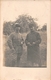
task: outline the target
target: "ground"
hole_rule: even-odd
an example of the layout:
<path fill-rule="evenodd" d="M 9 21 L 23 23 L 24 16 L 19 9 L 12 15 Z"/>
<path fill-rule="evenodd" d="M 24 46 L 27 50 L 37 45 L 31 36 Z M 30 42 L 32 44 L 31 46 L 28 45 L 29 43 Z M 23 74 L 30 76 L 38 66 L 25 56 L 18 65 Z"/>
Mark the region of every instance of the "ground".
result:
<path fill-rule="evenodd" d="M 9 48 L 6 42 L 7 42 L 7 38 L 8 37 L 4 36 L 4 45 L 3 43 L 4 47 L 4 52 L 3 50 L 4 54 L 4 60 L 3 58 L 4 63 L 4 66 L 15 67 L 17 66 L 14 61 L 15 61 L 17 57 L 16 56 Z M 41 63 L 41 67 L 46 67 L 47 66 L 46 62 L 47 64 L 47 35 L 46 31 L 38 31 L 40 34 L 42 41 L 40 45 L 40 53 Z M 24 43 L 23 49 L 23 53 L 20 60 L 20 66 L 25 67 L 27 62 L 27 48 L 25 44 Z M 21 34 L 23 35 L 23 36 L 25 40 L 26 34 L 26 33 Z"/>

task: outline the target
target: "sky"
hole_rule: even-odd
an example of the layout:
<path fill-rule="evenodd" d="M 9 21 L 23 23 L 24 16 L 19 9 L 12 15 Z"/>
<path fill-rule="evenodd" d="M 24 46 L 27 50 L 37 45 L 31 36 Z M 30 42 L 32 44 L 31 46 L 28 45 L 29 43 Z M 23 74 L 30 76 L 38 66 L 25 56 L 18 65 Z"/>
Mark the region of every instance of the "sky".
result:
<path fill-rule="evenodd" d="M 14 1 L 10 0 L 12 1 L 2 1 L 1 4 L 1 18 L 2 22 L 7 21 L 15 21 L 18 17 L 19 15 L 26 14 L 32 16 L 33 18 L 37 18 L 39 20 L 37 22 L 40 27 L 46 23 L 48 23 L 48 21 L 50 10 L 50 2 L 48 1 Z"/>

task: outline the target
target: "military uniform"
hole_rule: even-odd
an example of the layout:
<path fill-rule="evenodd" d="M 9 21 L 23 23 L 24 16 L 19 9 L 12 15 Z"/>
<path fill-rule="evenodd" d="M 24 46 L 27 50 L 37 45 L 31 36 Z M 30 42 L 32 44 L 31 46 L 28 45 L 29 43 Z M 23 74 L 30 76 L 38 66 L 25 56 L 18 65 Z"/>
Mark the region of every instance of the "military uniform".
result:
<path fill-rule="evenodd" d="M 40 60 L 39 49 L 39 44 L 41 43 L 41 39 L 39 33 L 34 31 L 29 33 L 28 32 L 25 42 L 27 46 L 27 60 L 33 62 L 31 63 L 35 63 L 40 64 Z M 31 45 L 31 46 L 27 43 L 29 42 Z M 32 43 L 35 42 L 35 44 Z"/>
<path fill-rule="evenodd" d="M 13 47 L 14 49 L 14 50 L 17 55 L 17 67 L 18 65 L 20 60 L 21 54 L 22 56 L 23 47 L 23 43 L 24 41 L 21 34 L 19 33 L 14 32 L 12 33 L 11 33 L 8 39 L 8 44 L 11 50 L 12 50 Z"/>

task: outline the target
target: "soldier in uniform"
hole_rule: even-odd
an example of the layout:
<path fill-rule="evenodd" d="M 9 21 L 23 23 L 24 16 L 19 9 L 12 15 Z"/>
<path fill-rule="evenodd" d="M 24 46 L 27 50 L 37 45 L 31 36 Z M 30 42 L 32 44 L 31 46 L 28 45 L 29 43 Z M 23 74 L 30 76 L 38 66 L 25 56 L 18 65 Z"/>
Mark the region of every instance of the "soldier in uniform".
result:
<path fill-rule="evenodd" d="M 10 48 L 13 52 L 15 52 L 16 55 L 17 53 L 17 66 L 19 66 L 20 60 L 22 53 L 23 49 L 23 45 L 24 41 L 22 36 L 20 32 L 20 26 L 17 22 L 15 25 L 15 32 L 11 33 L 8 39 L 8 44 Z"/>
<path fill-rule="evenodd" d="M 32 66 L 40 66 L 40 60 L 39 49 L 39 45 L 41 42 L 41 38 L 38 32 L 36 32 L 33 24 L 29 24 L 30 32 L 27 34 L 25 42 L 27 47 L 27 61 L 31 63 Z"/>

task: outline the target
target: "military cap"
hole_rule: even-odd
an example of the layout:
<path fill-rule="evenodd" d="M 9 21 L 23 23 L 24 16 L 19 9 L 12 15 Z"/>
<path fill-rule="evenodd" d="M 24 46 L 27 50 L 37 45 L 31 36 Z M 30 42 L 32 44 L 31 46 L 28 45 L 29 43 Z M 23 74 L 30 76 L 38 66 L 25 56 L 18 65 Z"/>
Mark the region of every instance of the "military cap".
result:
<path fill-rule="evenodd" d="M 29 24 L 29 28 L 34 27 L 34 25 L 35 24 L 31 23 Z"/>
<path fill-rule="evenodd" d="M 18 27 L 20 27 L 19 23 L 15 23 L 15 28 Z"/>

